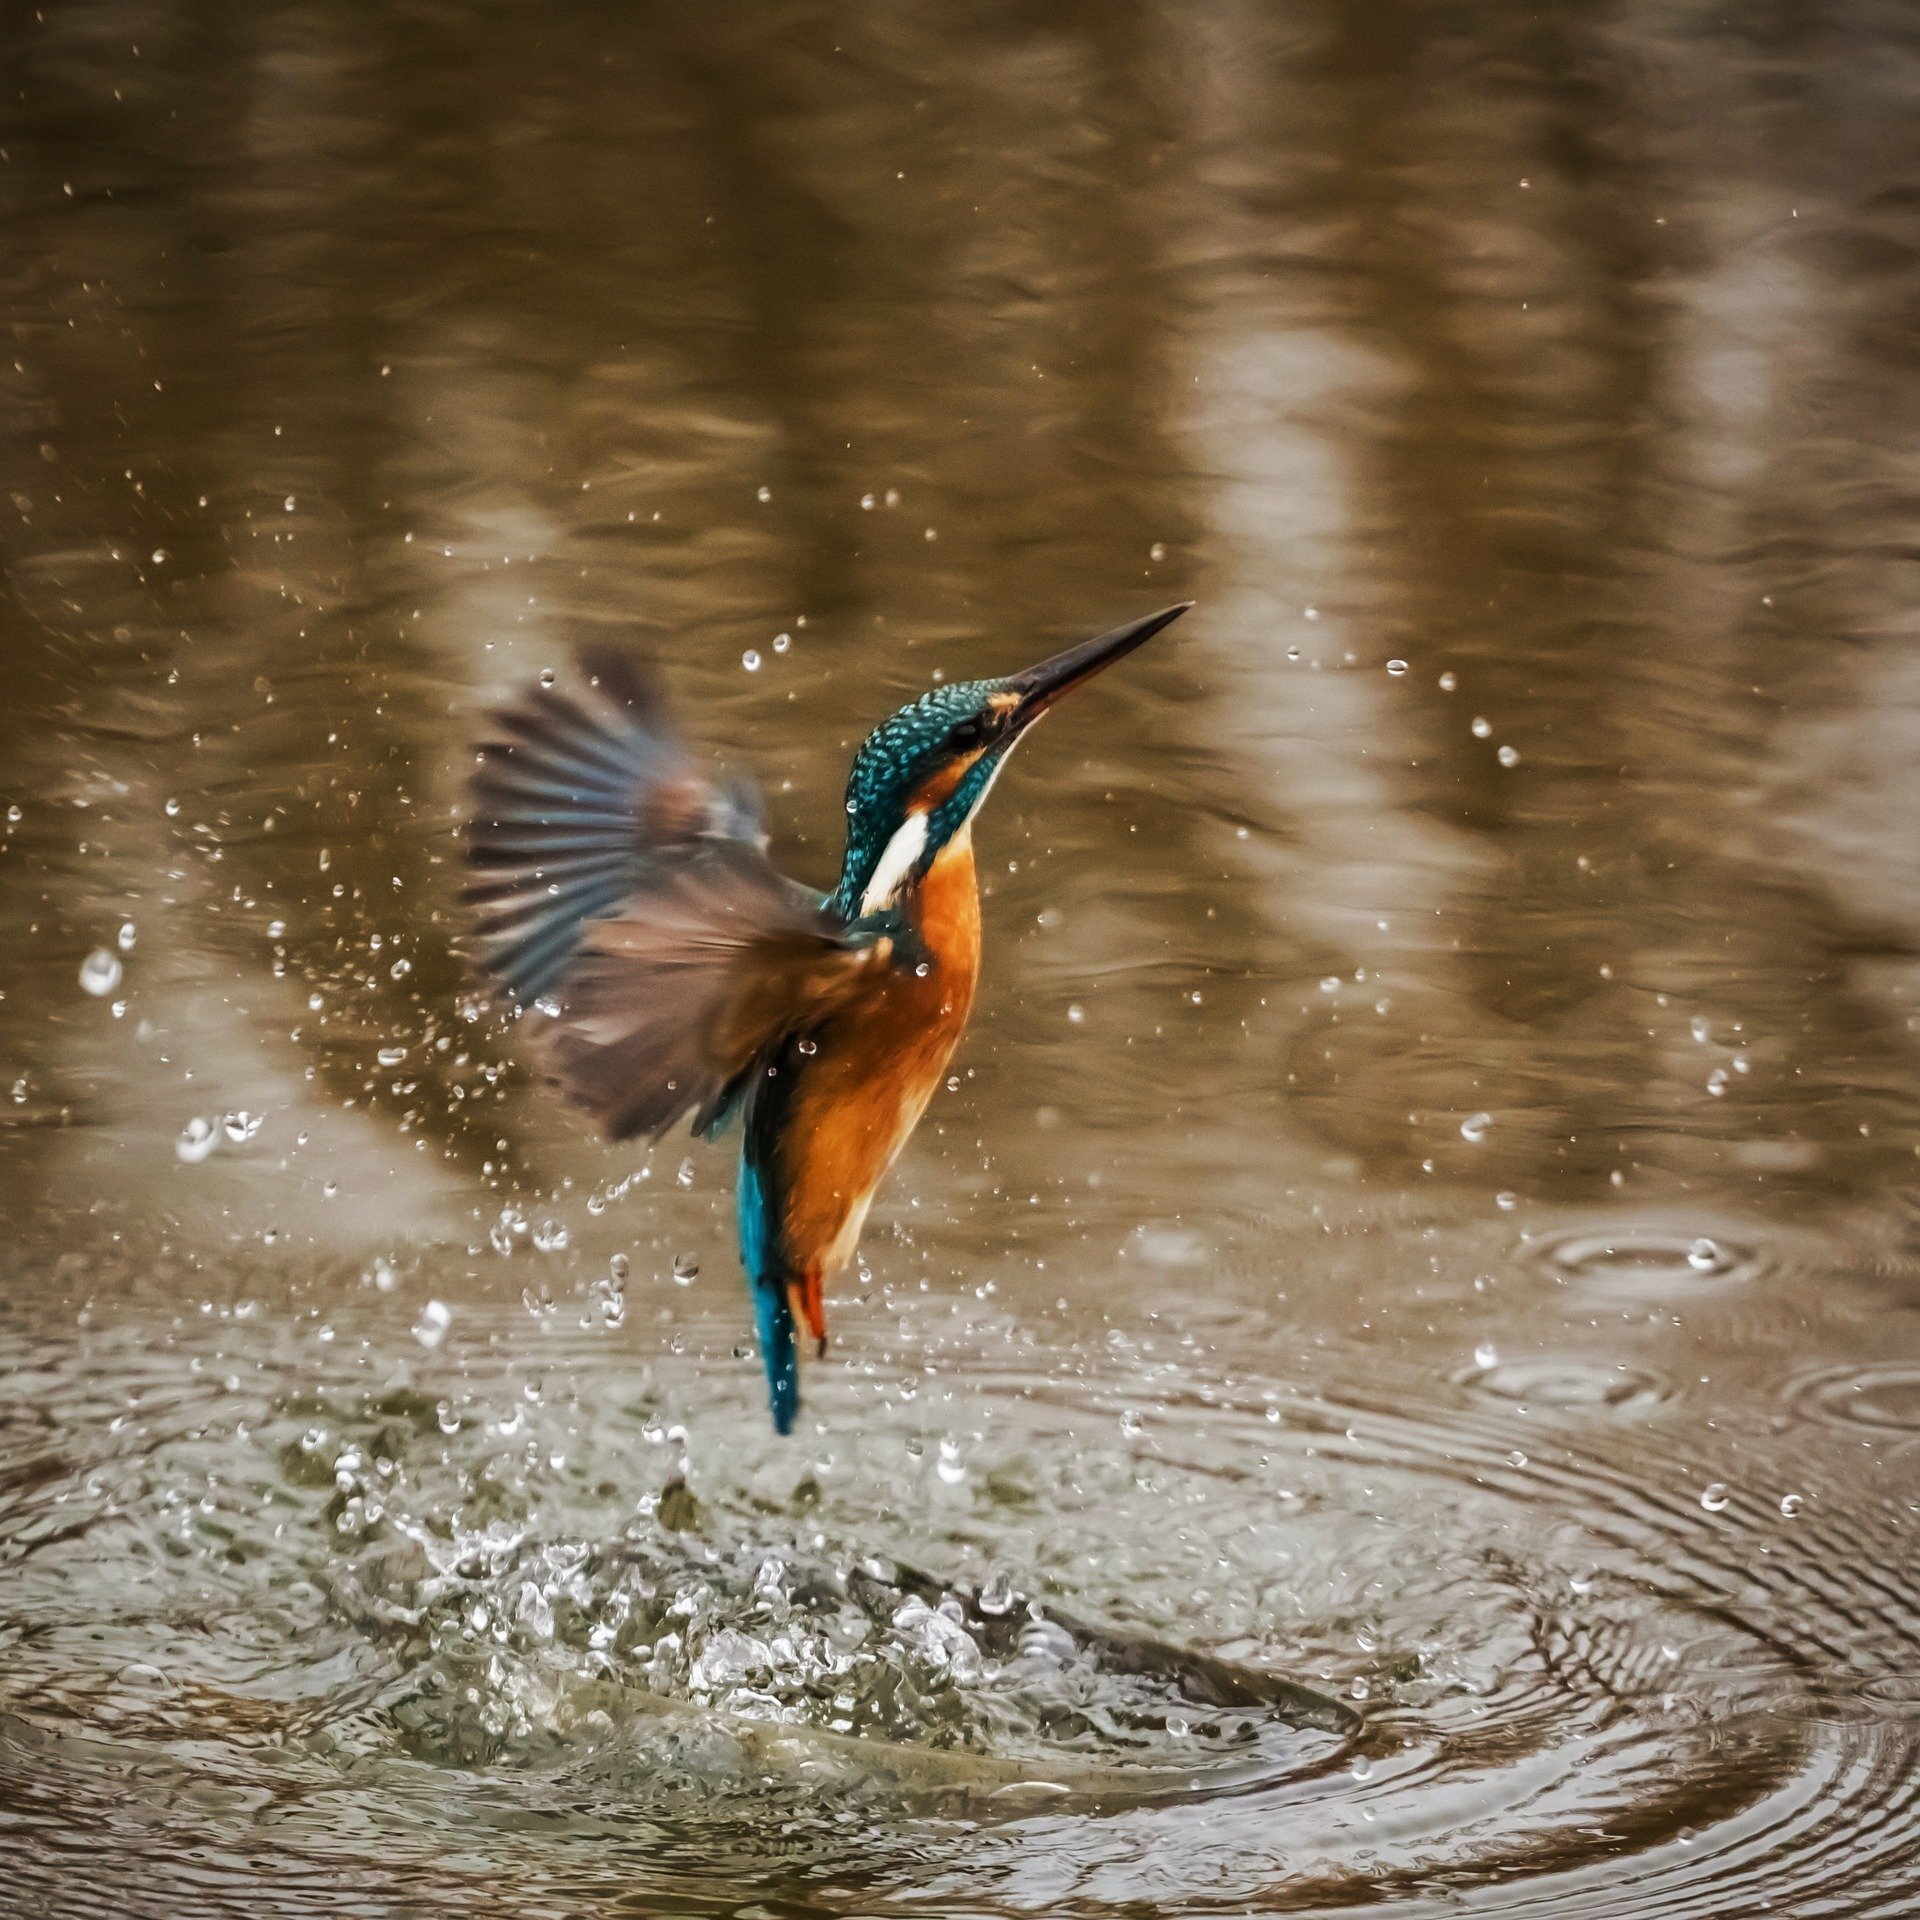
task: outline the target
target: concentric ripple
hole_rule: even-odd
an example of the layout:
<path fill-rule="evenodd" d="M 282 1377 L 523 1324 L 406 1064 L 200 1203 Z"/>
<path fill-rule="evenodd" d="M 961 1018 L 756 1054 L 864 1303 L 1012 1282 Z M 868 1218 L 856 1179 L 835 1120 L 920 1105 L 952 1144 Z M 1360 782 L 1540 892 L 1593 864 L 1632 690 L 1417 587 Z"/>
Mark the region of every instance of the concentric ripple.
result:
<path fill-rule="evenodd" d="M 1622 1219 L 1586 1228 L 1576 1228 L 1537 1242 L 1533 1254 L 1555 1277 L 1599 1295 L 1628 1299 L 1663 1300 L 1693 1296 L 1752 1283 L 1768 1270 L 1763 1254 L 1742 1244 L 1724 1229 L 1704 1222 L 1692 1224 Z"/>
<path fill-rule="evenodd" d="M 1920 1363 L 1886 1362 L 1824 1370 L 1804 1376 L 1795 1382 L 1790 1395 L 1793 1404 L 1808 1417 L 1839 1426 L 1863 1427 L 1891 1433 L 1920 1433 Z"/>

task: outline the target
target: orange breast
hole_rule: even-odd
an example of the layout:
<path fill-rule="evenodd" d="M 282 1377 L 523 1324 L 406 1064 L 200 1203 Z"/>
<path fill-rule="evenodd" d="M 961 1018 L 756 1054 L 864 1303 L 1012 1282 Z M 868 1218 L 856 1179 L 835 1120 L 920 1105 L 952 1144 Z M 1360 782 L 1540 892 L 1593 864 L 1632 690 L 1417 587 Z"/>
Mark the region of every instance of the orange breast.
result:
<path fill-rule="evenodd" d="M 816 1036 L 818 1050 L 796 1095 L 782 1150 L 783 1233 L 788 1258 L 799 1269 L 827 1273 L 851 1259 L 873 1193 L 919 1119 L 939 1082 L 968 1017 L 979 968 L 981 916 L 969 832 L 965 828 L 939 854 L 908 907 L 929 963 L 924 978 L 905 966 Z"/>

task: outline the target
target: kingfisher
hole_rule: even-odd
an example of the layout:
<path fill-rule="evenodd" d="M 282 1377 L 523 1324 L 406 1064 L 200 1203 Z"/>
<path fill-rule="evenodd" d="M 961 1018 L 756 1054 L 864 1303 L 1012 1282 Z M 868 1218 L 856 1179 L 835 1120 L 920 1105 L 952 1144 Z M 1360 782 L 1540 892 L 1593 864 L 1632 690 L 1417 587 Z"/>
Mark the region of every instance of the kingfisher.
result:
<path fill-rule="evenodd" d="M 825 1280 L 851 1260 L 874 1194 L 929 1103 L 967 1021 L 980 965 L 981 918 L 971 834 L 974 818 L 1017 742 L 1059 700 L 1166 628 L 1194 603 L 1184 602 L 1112 629 L 1010 676 L 938 685 L 881 723 L 855 753 L 846 789 L 846 844 L 838 886 L 824 896 L 782 875 L 769 860 L 764 810 L 756 786 L 738 775 L 703 777 L 674 727 L 652 661 L 604 644 L 580 650 L 566 679 L 548 672 L 495 714 L 478 750 L 466 836 L 474 955 L 534 1027 L 549 1078 L 613 1140 L 659 1136 L 690 1114 L 694 1133 L 712 1139 L 737 1115 L 743 1123 L 736 1198 L 739 1251 L 752 1299 L 774 1428 L 789 1434 L 799 1409 L 799 1334 L 826 1353 Z"/>

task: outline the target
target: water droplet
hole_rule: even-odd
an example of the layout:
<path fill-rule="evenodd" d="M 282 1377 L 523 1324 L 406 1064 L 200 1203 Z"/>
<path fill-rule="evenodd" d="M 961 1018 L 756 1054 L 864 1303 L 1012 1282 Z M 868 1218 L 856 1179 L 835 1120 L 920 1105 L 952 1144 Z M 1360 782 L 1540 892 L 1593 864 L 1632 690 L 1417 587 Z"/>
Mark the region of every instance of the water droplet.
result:
<path fill-rule="evenodd" d="M 792 634 L 784 631 L 776 634 L 771 645 L 776 653 L 783 654 L 789 650 L 792 644 Z"/>
<path fill-rule="evenodd" d="M 1512 1190 L 1501 1190 L 1495 1194 L 1495 1203 L 1498 1209 L 1504 1211 L 1513 1211 L 1517 1205 L 1517 1196 Z"/>
<path fill-rule="evenodd" d="M 958 1443 L 950 1439 L 942 1439 L 939 1446 L 936 1470 L 941 1480 L 948 1485 L 957 1485 L 966 1479 L 968 1469 L 962 1459 Z"/>
<path fill-rule="evenodd" d="M 809 1037 L 801 1037 L 797 1043 L 797 1050 L 801 1055 L 810 1057 L 816 1055 L 818 1050 L 816 1041 Z"/>
<path fill-rule="evenodd" d="M 121 953 L 130 953 L 134 948 L 137 936 L 135 924 L 131 921 L 126 921 L 120 926 L 116 938 L 116 943 Z"/>
<path fill-rule="evenodd" d="M 695 1164 L 692 1156 L 686 1156 L 682 1161 L 676 1173 L 676 1184 L 683 1188 L 690 1188 L 694 1181 Z"/>
<path fill-rule="evenodd" d="M 1158 562 L 1164 560 L 1166 552 L 1164 543 L 1156 541 L 1149 547 L 1149 557 L 1151 561 Z"/>
<path fill-rule="evenodd" d="M 1474 1351 L 1474 1363 L 1481 1371 L 1489 1371 L 1497 1366 L 1499 1357 L 1497 1349 L 1493 1343 L 1489 1341 L 1478 1344 Z"/>
<path fill-rule="evenodd" d="M 742 664 L 744 669 L 749 672 L 758 671 L 762 664 L 762 657 L 758 651 L 753 649 L 747 649 L 742 656 Z"/>
<path fill-rule="evenodd" d="M 1527 1454 L 1522 1450 L 1514 1449 L 1507 1456 L 1511 1465 L 1518 1469 L 1524 1469 L 1530 1464 Z"/>
<path fill-rule="evenodd" d="M 762 504 L 770 501 L 772 496 L 771 489 L 768 485 L 761 485 L 757 490 L 756 497 Z"/>
<path fill-rule="evenodd" d="M 376 1058 L 379 1065 L 386 1068 L 396 1067 L 405 1059 L 407 1049 L 403 1046 L 387 1046 L 378 1050 Z"/>
<path fill-rule="evenodd" d="M 871 511 L 877 502 L 873 493 L 866 493 L 861 497 L 860 505 L 863 510 Z"/>
<path fill-rule="evenodd" d="M 1689 1023 L 1692 1037 L 1697 1043 L 1704 1043 L 1708 1041 L 1711 1031 L 1709 1019 L 1700 1015 L 1694 1015 Z"/>
<path fill-rule="evenodd" d="M 391 1293 L 398 1284 L 398 1272 L 392 1262 L 383 1255 L 375 1258 L 369 1271 L 370 1278 L 376 1290 L 382 1293 Z"/>
<path fill-rule="evenodd" d="M 1070 1023 L 1079 1024 L 1084 1022 L 1085 1016 L 1084 1007 L 1078 1003 L 1071 1003 L 1067 1010 L 1067 1017 Z"/>
<path fill-rule="evenodd" d="M 683 1253 L 675 1256 L 671 1270 L 673 1279 L 676 1284 L 683 1287 L 691 1285 L 698 1276 L 700 1270 L 697 1259 L 690 1254 Z"/>
<path fill-rule="evenodd" d="M 1437 683 L 1441 690 L 1451 692 L 1457 688 L 1457 677 L 1451 670 L 1439 674 Z"/>
<path fill-rule="evenodd" d="M 410 973 L 412 969 L 410 960 L 403 957 L 394 961 L 389 970 L 390 978 L 397 981 L 402 979 Z"/>
<path fill-rule="evenodd" d="M 1805 1503 L 1804 1496 L 1794 1493 L 1788 1493 L 1781 1498 L 1778 1509 L 1784 1518 L 1795 1518 L 1802 1510 Z"/>
<path fill-rule="evenodd" d="M 564 1250 L 569 1241 L 569 1230 L 563 1225 L 549 1219 L 542 1221 L 532 1234 L 532 1242 L 536 1249 L 543 1252 L 554 1252 Z"/>
<path fill-rule="evenodd" d="M 1471 723 L 1471 731 L 1475 737 L 1484 739 L 1491 734 L 1491 723 L 1485 717 L 1475 716 Z"/>
<path fill-rule="evenodd" d="M 1725 1510 L 1729 1503 L 1729 1492 L 1724 1483 L 1715 1482 L 1709 1484 L 1700 1495 L 1700 1505 L 1709 1513 L 1718 1513 Z"/>
<path fill-rule="evenodd" d="M 1485 1111 L 1468 1115 L 1460 1124 L 1459 1131 L 1462 1138 L 1474 1145 L 1483 1142 L 1493 1117 Z"/>
<path fill-rule="evenodd" d="M 1012 1609 L 1016 1596 L 1004 1574 L 994 1571 L 978 1592 L 976 1603 L 980 1612 L 991 1617 L 1002 1617 Z"/>
<path fill-rule="evenodd" d="M 1122 1412 L 1119 1425 L 1122 1433 L 1128 1437 L 1137 1437 L 1144 1429 L 1144 1417 L 1138 1409 L 1128 1408 Z"/>
<path fill-rule="evenodd" d="M 1723 1097 L 1729 1082 L 1729 1077 L 1725 1068 L 1715 1066 L 1709 1074 L 1706 1083 L 1706 1089 L 1710 1096 Z"/>
<path fill-rule="evenodd" d="M 1394 658 L 1389 660 L 1386 664 L 1386 670 L 1390 676 L 1397 677 L 1405 675 L 1408 670 L 1408 663 L 1403 659 Z"/>
<path fill-rule="evenodd" d="M 431 1350 L 437 1348 L 443 1341 L 452 1321 L 452 1310 L 442 1301 L 431 1299 L 425 1303 L 412 1330 L 414 1339 L 424 1348 Z"/>
<path fill-rule="evenodd" d="M 181 802 L 176 798 L 169 798 L 164 804 L 164 811 L 168 817 L 175 817 L 181 812 Z"/>
<path fill-rule="evenodd" d="M 223 1124 L 226 1137 L 236 1145 L 250 1140 L 259 1133 L 263 1124 L 263 1116 L 247 1110 L 237 1110 L 226 1115 Z"/>
<path fill-rule="evenodd" d="M 555 669 L 551 667 L 544 667 L 539 671 L 538 678 L 539 684 L 544 688 L 550 688 L 555 685 L 557 677 Z"/>
<path fill-rule="evenodd" d="M 608 1328 L 616 1328 L 623 1323 L 626 1310 L 625 1288 L 630 1272 L 630 1259 L 622 1252 L 610 1257 L 607 1276 L 595 1281 L 589 1290 L 589 1300 L 600 1322 Z"/>
<path fill-rule="evenodd" d="M 1504 744 L 1498 748 L 1496 757 L 1499 763 L 1504 767 L 1510 768 L 1517 764 L 1520 757 L 1518 751 L 1510 745 Z"/>
<path fill-rule="evenodd" d="M 290 513 L 296 510 L 296 497 L 290 494 L 284 498 L 284 510 Z"/>
<path fill-rule="evenodd" d="M 187 1122 L 176 1141 L 176 1156 L 184 1164 L 195 1164 L 203 1161 L 218 1147 L 220 1132 L 213 1120 L 203 1116 L 196 1116 Z"/>
<path fill-rule="evenodd" d="M 118 986 L 123 976 L 122 962 L 106 948 L 96 948 L 84 960 L 79 971 L 79 983 L 87 993 L 96 997 L 103 997 L 113 992 Z"/>
<path fill-rule="evenodd" d="M 1686 1257 L 1688 1267 L 1695 1272 L 1711 1272 L 1722 1264 L 1723 1258 L 1721 1250 L 1715 1241 L 1708 1237 L 1702 1236 L 1694 1240 L 1689 1246 Z"/>

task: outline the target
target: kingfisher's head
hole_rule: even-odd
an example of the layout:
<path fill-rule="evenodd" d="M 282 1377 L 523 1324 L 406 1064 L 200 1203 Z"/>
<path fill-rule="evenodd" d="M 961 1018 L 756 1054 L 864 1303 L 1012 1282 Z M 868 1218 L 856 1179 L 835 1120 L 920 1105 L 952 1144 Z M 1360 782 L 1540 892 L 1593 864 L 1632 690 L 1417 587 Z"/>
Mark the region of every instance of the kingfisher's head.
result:
<path fill-rule="evenodd" d="M 941 849 L 969 824 L 1017 741 L 1058 699 L 1161 631 L 1194 603 L 1185 602 L 1114 629 L 1008 677 L 938 686 L 888 719 L 867 738 L 855 757 L 847 785 L 848 840 L 835 905 L 848 920 L 887 909 L 929 868 Z"/>

